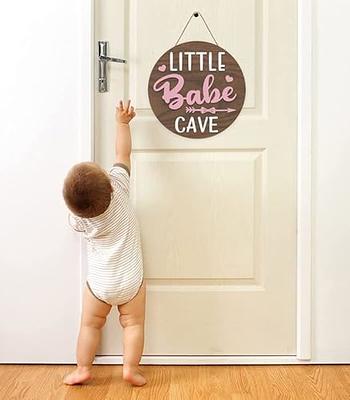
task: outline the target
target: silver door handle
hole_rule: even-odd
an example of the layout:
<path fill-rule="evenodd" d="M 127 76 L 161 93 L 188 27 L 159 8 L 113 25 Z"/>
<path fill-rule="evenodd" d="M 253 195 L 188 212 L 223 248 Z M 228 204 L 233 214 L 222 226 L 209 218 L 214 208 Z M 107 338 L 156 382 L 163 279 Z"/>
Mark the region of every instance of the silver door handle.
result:
<path fill-rule="evenodd" d="M 120 63 L 126 63 L 126 60 L 113 57 L 103 56 L 99 56 L 99 60 L 102 61 L 108 61 Z"/>
<path fill-rule="evenodd" d="M 108 91 L 107 66 L 108 61 L 109 62 L 126 63 L 126 60 L 118 58 L 108 56 L 108 42 L 106 41 L 99 41 L 98 44 L 98 58 L 99 64 L 98 85 L 98 89 L 100 93 L 103 93 Z"/>

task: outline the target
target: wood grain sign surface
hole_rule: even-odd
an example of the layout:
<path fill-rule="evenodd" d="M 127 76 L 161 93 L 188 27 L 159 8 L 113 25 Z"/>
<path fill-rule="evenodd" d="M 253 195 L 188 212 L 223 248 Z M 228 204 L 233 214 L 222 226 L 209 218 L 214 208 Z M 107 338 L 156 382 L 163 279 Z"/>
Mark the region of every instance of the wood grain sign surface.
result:
<path fill-rule="evenodd" d="M 220 133 L 232 124 L 239 114 L 243 106 L 246 92 L 244 76 L 240 67 L 236 61 L 227 51 L 212 43 L 199 41 L 192 41 L 175 46 L 162 55 L 153 68 L 149 79 L 148 90 L 149 99 L 153 112 L 161 123 L 168 129 L 174 133 L 187 138 L 206 138 Z"/>

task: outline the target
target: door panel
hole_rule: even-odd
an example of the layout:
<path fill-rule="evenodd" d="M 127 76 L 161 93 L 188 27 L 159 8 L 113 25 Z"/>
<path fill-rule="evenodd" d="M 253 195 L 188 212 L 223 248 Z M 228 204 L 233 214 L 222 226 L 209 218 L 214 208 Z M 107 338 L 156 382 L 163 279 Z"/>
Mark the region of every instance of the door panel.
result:
<path fill-rule="evenodd" d="M 255 0 L 235 1 L 222 0 L 215 2 L 215 6 L 212 2 L 199 0 L 190 2 L 177 0 L 169 2 L 156 0 L 150 0 L 146 2 L 131 1 L 129 13 L 130 28 L 129 33 L 129 48 L 132 62 L 133 58 L 136 62 L 130 66 L 130 78 L 129 85 L 131 97 L 136 100 L 139 108 L 149 110 L 149 104 L 144 82 L 148 82 L 149 75 L 157 59 L 169 48 L 175 44 L 186 22 L 193 11 L 200 10 L 208 24 L 212 28 L 214 36 L 219 44 L 225 45 L 225 49 L 233 48 L 244 72 L 248 89 L 245 103 L 246 107 L 253 108 L 256 102 L 256 76 L 255 59 L 261 57 L 260 49 L 256 50 L 255 36 L 261 32 L 261 26 L 256 24 L 256 13 L 261 14 L 261 9 L 256 10 Z M 180 42 L 196 40 L 213 41 L 209 33 L 205 28 L 200 18 L 194 18 L 188 26 Z M 261 69 L 258 73 L 257 79 L 261 80 Z M 142 64 L 142 68 L 138 68 L 138 59 Z M 228 21 L 233 26 L 228 29 L 227 25 Z M 155 15 L 159 16 L 155 25 Z M 242 41 L 238 40 L 239 37 L 245 37 Z M 226 21 L 226 23 L 216 23 L 220 21 Z"/>
<path fill-rule="evenodd" d="M 295 354 L 296 208 L 297 70 L 297 0 L 260 0 L 208 1 L 127 1 L 97 0 L 96 5 L 95 40 L 109 40 L 111 55 L 127 58 L 128 64 L 124 67 L 118 64 L 109 66 L 110 92 L 95 95 L 95 159 L 107 168 L 114 162 L 114 106 L 118 98 L 130 98 L 136 103 L 137 117 L 133 123 L 132 198 L 141 226 L 144 255 L 144 265 L 148 288 L 145 355 L 223 355 Z M 234 56 L 240 64 L 246 79 L 247 95 L 243 111 L 234 123 L 222 133 L 210 138 L 197 140 L 186 139 L 167 131 L 152 114 L 147 95 L 148 77 L 154 64 L 161 54 L 174 45 L 186 21 L 195 9 L 202 13 L 219 44 Z M 121 333 L 114 313 L 104 331 L 100 354 L 121 354 Z M 193 18 L 181 41 L 211 39 L 202 22 Z"/>
<path fill-rule="evenodd" d="M 255 180 L 261 180 L 261 156 L 260 152 L 226 150 L 217 153 L 195 150 L 187 151 L 166 151 L 135 152 L 133 165 L 134 179 L 133 196 L 136 207 L 142 216 L 144 259 L 147 266 L 147 276 L 151 279 L 171 279 L 172 281 L 182 279 L 220 280 L 227 279 L 255 279 L 255 254 L 259 253 L 261 234 L 258 224 L 261 218 L 261 190 L 255 186 Z M 157 193 L 157 203 L 145 201 L 154 199 L 154 193 Z M 158 236 L 155 232 L 163 233 Z"/>

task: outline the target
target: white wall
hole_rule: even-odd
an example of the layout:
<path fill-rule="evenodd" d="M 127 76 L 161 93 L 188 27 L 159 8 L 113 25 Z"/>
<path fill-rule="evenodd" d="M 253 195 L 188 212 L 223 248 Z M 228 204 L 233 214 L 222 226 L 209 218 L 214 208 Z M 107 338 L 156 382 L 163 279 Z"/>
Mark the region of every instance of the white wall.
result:
<path fill-rule="evenodd" d="M 350 12 L 350 2 L 346 0 L 319 0 L 314 2 L 314 92 L 313 139 L 313 291 L 313 360 L 350 362 L 350 170 L 349 166 L 350 148 L 350 51 L 348 41 L 350 34 L 349 16 Z"/>
<path fill-rule="evenodd" d="M 80 1 L 65 0 L 55 1 L 36 0 L 26 1 L 4 1 L 0 7 L 0 102 L 1 186 L 0 207 L 1 213 L 0 238 L 0 302 L 1 306 L 0 333 L 0 362 L 65 362 L 74 360 L 75 341 L 79 320 L 79 240 L 66 225 L 67 215 L 61 196 L 62 179 L 69 166 L 79 159 L 79 128 L 80 112 L 79 89 L 80 61 L 79 57 Z"/>
<path fill-rule="evenodd" d="M 0 208 L 2 214 L 0 232 L 0 301 L 2 315 L 0 321 L 0 362 L 72 362 L 79 319 L 79 238 L 66 226 L 66 212 L 61 196 L 61 184 L 66 170 L 82 156 L 79 141 L 79 126 L 82 103 L 80 81 L 86 82 L 87 76 L 81 77 L 81 61 L 88 62 L 87 56 L 81 58 L 87 37 L 80 38 L 86 27 L 81 25 L 88 2 L 81 0 L 64 0 L 47 2 L 43 0 L 5 2 L 0 9 L 0 142 L 1 148 L 0 169 L 1 185 Z M 350 362 L 350 260 L 348 249 L 350 236 L 350 170 L 348 161 L 350 144 L 350 122 L 348 106 L 350 59 L 346 38 L 350 36 L 350 3 L 346 0 L 314 0 L 314 89 L 313 146 L 313 361 L 337 361 Z"/>

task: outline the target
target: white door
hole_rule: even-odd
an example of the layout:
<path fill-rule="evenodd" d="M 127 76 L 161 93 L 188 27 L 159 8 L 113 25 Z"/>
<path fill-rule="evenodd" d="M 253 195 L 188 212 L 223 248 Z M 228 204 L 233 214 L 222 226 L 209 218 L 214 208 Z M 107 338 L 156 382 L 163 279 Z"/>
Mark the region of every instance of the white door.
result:
<path fill-rule="evenodd" d="M 296 325 L 296 149 L 297 127 L 297 0 L 218 0 L 166 1 L 158 0 L 136 1 L 97 0 L 95 12 L 95 39 L 110 41 L 109 55 L 127 58 L 127 65 L 110 63 L 108 69 L 109 93 L 95 93 L 95 159 L 108 169 L 114 161 L 114 106 L 118 98 L 131 98 L 136 105 L 137 117 L 133 123 L 132 198 L 141 224 L 144 255 L 144 264 L 148 287 L 145 355 L 295 355 Z M 147 95 L 148 78 L 154 64 L 163 53 L 174 45 L 187 19 L 196 9 L 202 13 L 220 46 L 233 55 L 241 66 L 246 79 L 247 95 L 243 111 L 231 127 L 212 138 L 192 140 L 181 137 L 166 130 L 152 114 Z M 122 353 L 121 336 L 115 311 L 105 329 L 99 355 L 118 355 Z M 192 20 L 181 41 L 202 40 L 211 42 L 211 37 L 198 17 Z"/>

